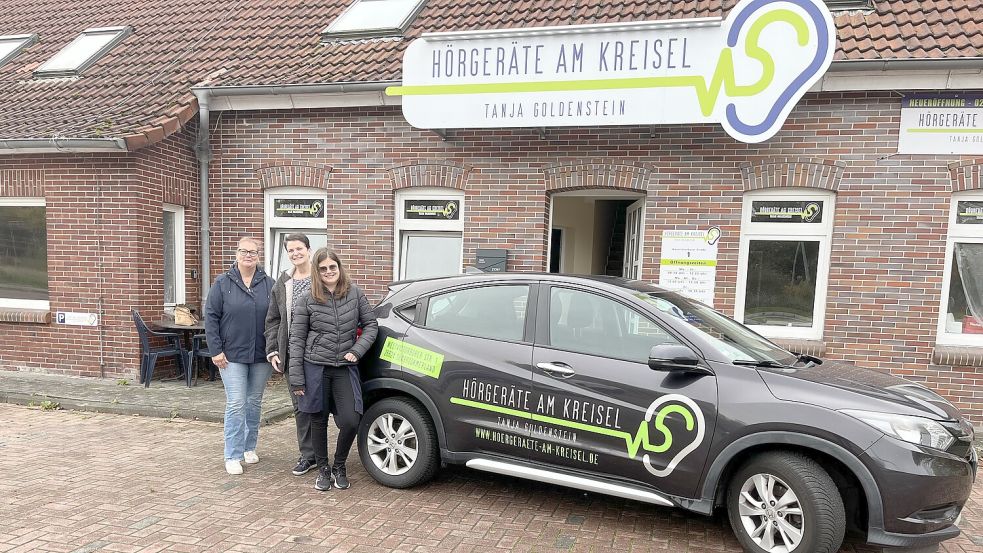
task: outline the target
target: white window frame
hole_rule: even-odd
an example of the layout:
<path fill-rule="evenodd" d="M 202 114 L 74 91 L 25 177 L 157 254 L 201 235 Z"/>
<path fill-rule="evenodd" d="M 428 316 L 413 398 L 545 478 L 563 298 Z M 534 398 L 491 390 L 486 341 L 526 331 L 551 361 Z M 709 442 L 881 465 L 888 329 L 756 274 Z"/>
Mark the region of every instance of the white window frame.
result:
<path fill-rule="evenodd" d="M 383 7 L 387 0 L 352 0 L 351 4 L 321 33 L 322 41 L 326 41 L 334 39 L 398 36 L 403 34 L 409 25 L 422 9 L 426 0 L 416 0 L 416 4 L 411 8 L 397 26 L 361 27 L 338 30 L 339 24 L 344 22 L 346 16 L 358 10 L 360 6 L 376 3 Z"/>
<path fill-rule="evenodd" d="M 949 221 L 944 264 L 943 281 L 939 306 L 939 316 L 937 330 L 937 343 L 941 345 L 983 347 L 983 334 L 962 334 L 946 332 L 946 317 L 948 310 L 948 300 L 951 282 L 954 247 L 956 243 L 983 243 L 983 225 L 957 223 L 958 201 L 983 201 L 983 191 L 979 190 L 974 191 L 962 192 L 953 194 L 950 205 Z"/>
<path fill-rule="evenodd" d="M 174 239 L 175 251 L 175 302 L 171 303 L 165 302 L 164 304 L 165 308 L 172 308 L 177 305 L 186 303 L 186 277 L 185 273 L 186 261 L 185 238 L 186 231 L 185 222 L 185 209 L 183 206 L 168 204 L 163 204 L 163 212 L 174 213 L 174 227 L 175 235 Z"/>
<path fill-rule="evenodd" d="M 749 245 L 752 240 L 795 241 L 806 239 L 819 242 L 818 263 L 812 327 L 789 327 L 770 325 L 747 325 L 765 337 L 774 338 L 821 340 L 825 319 L 831 252 L 833 221 L 835 212 L 835 194 L 829 191 L 803 188 L 783 188 L 752 191 L 744 194 L 743 202 L 737 288 L 735 296 L 734 319 L 744 324 L 744 314 L 748 273 Z M 816 224 L 751 222 L 752 201 L 787 201 L 817 200 L 823 202 L 823 222 Z"/>
<path fill-rule="evenodd" d="M 466 209 L 464 193 L 453 189 L 434 187 L 413 188 L 397 191 L 395 195 L 395 216 L 393 270 L 393 280 L 401 280 L 403 260 L 403 254 L 405 246 L 404 233 L 418 231 L 422 234 L 455 233 L 462 238 L 461 242 L 462 246 L 459 256 L 461 269 L 463 273 L 464 222 Z M 405 219 L 404 202 L 421 199 L 452 200 L 458 200 L 460 217 L 456 220 L 433 220 Z"/>
<path fill-rule="evenodd" d="M 70 77 L 77 76 L 95 63 L 133 32 L 132 27 L 126 26 L 113 27 L 91 28 L 84 30 L 74 39 L 38 68 L 34 70 L 33 75 L 38 78 Z M 78 48 L 79 43 L 86 37 L 95 35 L 109 35 L 113 37 L 107 42 L 74 65 L 70 65 L 57 61 L 63 56 L 74 48 Z"/>
<path fill-rule="evenodd" d="M 14 35 L 0 36 L 0 43 L 12 43 L 16 45 L 5 55 L 0 56 L 0 66 L 2 66 L 15 57 L 26 48 L 34 44 L 38 41 L 38 34 L 26 34 L 24 35 Z"/>
<path fill-rule="evenodd" d="M 325 190 L 306 187 L 287 186 L 268 189 L 264 194 L 264 239 L 266 243 L 264 247 L 264 266 L 275 279 L 284 268 L 275 267 L 276 257 L 283 245 L 276 242 L 277 235 L 282 232 L 311 234 L 320 233 L 327 235 L 327 220 L 330 206 L 328 202 L 327 194 Z M 323 202 L 324 210 L 322 217 L 314 218 L 274 217 L 274 203 L 275 199 L 293 199 L 318 200 Z"/>
<path fill-rule="evenodd" d="M 50 300 L 30 300 L 7 298 L 0 297 L 0 308 L 50 310 Z M 46 207 L 46 200 L 43 198 L 0 198 L 0 206 L 5 207 Z M 48 291 L 50 296 L 50 278 Z M 46 211 L 45 215 L 47 219 Z"/>

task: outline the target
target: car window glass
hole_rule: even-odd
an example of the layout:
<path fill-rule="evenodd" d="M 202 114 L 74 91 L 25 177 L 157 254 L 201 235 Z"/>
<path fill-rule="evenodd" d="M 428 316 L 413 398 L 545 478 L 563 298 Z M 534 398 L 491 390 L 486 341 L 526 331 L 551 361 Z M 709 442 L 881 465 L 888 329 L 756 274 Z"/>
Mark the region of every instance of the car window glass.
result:
<path fill-rule="evenodd" d="M 784 364 L 795 363 L 796 356 L 770 342 L 744 326 L 702 304 L 692 301 L 677 293 L 661 291 L 645 293 L 641 292 L 634 295 L 652 305 L 660 311 L 677 319 L 679 323 L 688 325 L 690 329 L 699 334 L 721 351 L 727 361 L 740 359 L 760 361 L 773 361 Z"/>
<path fill-rule="evenodd" d="M 625 359 L 645 363 L 653 346 L 664 344 L 680 344 L 677 340 L 649 318 L 636 311 L 617 302 L 595 294 L 569 289 L 553 287 L 550 294 L 550 346 L 569 351 Z"/>
<path fill-rule="evenodd" d="M 414 322 L 416 314 L 416 303 L 410 303 L 412 304 L 405 305 L 397 309 L 398 315 L 410 323 Z"/>
<path fill-rule="evenodd" d="M 448 331 L 486 338 L 517 341 L 522 339 L 524 329 L 529 287 L 525 285 L 500 285 L 459 290 L 431 297 L 428 304 L 425 327 L 433 329 Z"/>

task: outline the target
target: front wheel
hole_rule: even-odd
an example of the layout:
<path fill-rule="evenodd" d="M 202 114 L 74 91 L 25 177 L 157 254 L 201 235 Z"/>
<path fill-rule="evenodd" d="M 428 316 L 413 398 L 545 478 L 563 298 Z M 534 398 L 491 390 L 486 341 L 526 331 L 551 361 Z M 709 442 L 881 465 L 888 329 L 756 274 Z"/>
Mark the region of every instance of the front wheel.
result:
<path fill-rule="evenodd" d="M 791 452 L 770 452 L 753 457 L 740 468 L 729 483 L 727 499 L 728 517 L 734 532 L 746 551 L 757 553 L 834 553 L 839 549 L 844 537 L 846 522 L 844 505 L 838 489 L 830 476 L 818 463 L 802 454 Z"/>
<path fill-rule="evenodd" d="M 406 398 L 396 397 L 384 399 L 372 405 L 365 413 L 359 426 L 358 445 L 360 459 L 367 472 L 380 484 L 394 488 L 409 488 L 431 480 L 438 466 L 438 445 L 434 427 L 428 412 L 416 402 Z"/>

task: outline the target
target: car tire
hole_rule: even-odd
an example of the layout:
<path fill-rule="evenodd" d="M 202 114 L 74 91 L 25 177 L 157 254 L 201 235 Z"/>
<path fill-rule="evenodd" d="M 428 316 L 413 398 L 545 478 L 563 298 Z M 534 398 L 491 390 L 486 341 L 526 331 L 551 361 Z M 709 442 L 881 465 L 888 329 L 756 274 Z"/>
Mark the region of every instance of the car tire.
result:
<path fill-rule="evenodd" d="M 438 444 L 433 423 L 428 412 L 417 402 L 407 398 L 397 397 L 384 399 L 371 405 L 364 414 L 359 427 L 358 444 L 360 459 L 364 468 L 380 484 L 393 488 L 408 488 L 430 481 L 438 468 Z"/>
<path fill-rule="evenodd" d="M 835 553 L 843 542 L 846 524 L 845 510 L 841 495 L 831 477 L 817 462 L 802 454 L 791 452 L 770 452 L 754 456 L 735 473 L 728 486 L 727 501 L 728 517 L 733 530 L 746 551 L 758 553 L 784 553 L 793 551 L 803 553 Z"/>

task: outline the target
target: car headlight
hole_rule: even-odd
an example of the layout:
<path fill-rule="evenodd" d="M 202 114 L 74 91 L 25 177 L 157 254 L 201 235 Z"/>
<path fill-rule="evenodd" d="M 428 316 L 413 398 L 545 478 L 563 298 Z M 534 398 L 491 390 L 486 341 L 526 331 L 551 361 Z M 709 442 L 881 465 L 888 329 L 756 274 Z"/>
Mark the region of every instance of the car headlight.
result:
<path fill-rule="evenodd" d="M 858 419 L 890 436 L 912 443 L 945 451 L 956 439 L 938 422 L 922 417 L 857 410 L 841 410 L 846 414 Z"/>

